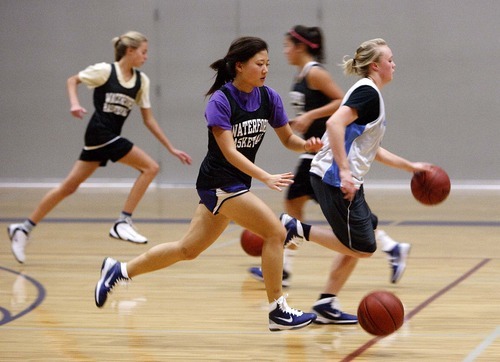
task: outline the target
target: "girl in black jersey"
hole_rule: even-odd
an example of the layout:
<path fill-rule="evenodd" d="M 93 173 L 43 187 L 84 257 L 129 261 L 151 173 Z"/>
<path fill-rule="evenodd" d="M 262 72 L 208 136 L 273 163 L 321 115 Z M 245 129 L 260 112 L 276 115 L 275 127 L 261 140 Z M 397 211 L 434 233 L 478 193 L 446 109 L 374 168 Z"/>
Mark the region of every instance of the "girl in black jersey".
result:
<path fill-rule="evenodd" d="M 283 245 L 291 241 L 298 232 L 294 231 L 288 232 L 270 208 L 250 190 L 252 178 L 256 178 L 273 190 L 280 191 L 292 182 L 293 175 L 289 172 L 278 174 L 270 174 L 255 164 L 254 160 L 267 128 L 272 127 L 283 145 L 287 148 L 299 152 L 306 151 L 315 152 L 322 146 L 319 138 L 312 138 L 306 141 L 292 133 L 279 95 L 272 89 L 264 86 L 269 64 L 267 45 L 262 39 L 253 37 L 241 37 L 232 43 L 225 57 L 210 65 L 217 73 L 215 82 L 207 93 L 210 97 L 205 113 L 208 129 L 208 152 L 201 165 L 196 185 L 200 201 L 187 232 L 179 241 L 160 244 L 125 264 L 110 258 L 105 258 L 101 270 L 101 277 L 95 288 L 95 301 L 98 308 L 103 306 L 111 290 L 118 280 L 126 279 L 167 267 L 180 261 L 194 259 L 216 241 L 232 220 L 266 239 L 262 253 L 262 266 L 265 277 L 265 284 L 269 305 L 269 330 L 276 331 L 305 327 L 317 317 L 314 313 L 304 313 L 288 306 L 281 287 L 283 252 Z"/>
<path fill-rule="evenodd" d="M 130 192 L 119 218 L 110 230 L 110 236 L 135 243 L 147 243 L 147 238 L 139 234 L 132 225 L 131 217 L 134 210 L 158 172 L 159 166 L 148 154 L 128 140 L 120 136 L 123 125 L 135 103 L 139 105 L 144 124 L 172 155 L 176 156 L 183 164 L 191 164 L 191 157 L 186 153 L 175 148 L 163 132 L 152 114 L 149 98 L 149 78 L 137 69 L 147 61 L 148 43 L 146 37 L 138 32 L 131 31 L 113 39 L 115 51 L 115 62 L 111 64 L 107 63 L 99 63 L 89 67 L 68 79 L 67 84 L 71 108 L 71 113 L 74 117 L 82 119 L 87 112 L 80 104 L 77 94 L 77 87 L 81 82 L 94 89 L 93 99 L 95 110 L 88 124 L 85 136 L 85 145 L 78 160 L 66 178 L 59 186 L 47 193 L 27 220 L 20 224 L 11 224 L 8 228 L 12 251 L 16 259 L 22 264 L 25 260 L 25 249 L 30 232 L 57 204 L 77 190 L 79 186 L 101 166 L 105 166 L 109 159 L 113 162 L 118 161 L 139 171 L 139 175 Z"/>
<path fill-rule="evenodd" d="M 322 64 L 324 60 L 324 48 L 322 30 L 318 27 L 309 27 L 298 25 L 286 32 L 284 40 L 284 53 L 290 65 L 294 65 L 298 69 L 290 94 L 291 103 L 295 111 L 295 118 L 291 119 L 290 123 L 293 130 L 300 134 L 306 139 L 310 137 L 322 137 L 326 129 L 325 124 L 328 118 L 337 110 L 344 95 L 343 91 L 335 82 Z M 296 170 L 294 182 L 288 189 L 285 201 L 285 211 L 292 216 L 302 220 L 304 207 L 307 201 L 315 198 L 309 179 L 309 169 L 314 153 L 302 153 Z"/>
<path fill-rule="evenodd" d="M 327 119 L 339 106 L 344 93 L 334 81 L 327 70 L 323 67 L 324 53 L 323 36 L 320 27 L 308 27 L 301 25 L 296 25 L 285 34 L 284 41 L 284 52 L 289 64 L 294 65 L 298 70 L 290 93 L 291 103 L 295 111 L 295 117 L 289 121 L 293 130 L 299 134 L 305 139 L 312 137 L 322 137 L 325 131 L 325 124 Z M 294 173 L 294 183 L 288 187 L 284 203 L 286 213 L 300 220 L 304 219 L 304 210 L 306 203 L 310 200 L 315 200 L 314 192 L 310 183 L 309 173 L 310 165 L 315 153 L 305 152 L 299 156 L 299 162 Z M 289 286 L 293 263 L 297 247 L 291 243 L 284 251 L 283 287 Z M 263 280 L 261 267 L 253 267 L 248 270 L 252 276 L 259 280 Z"/>

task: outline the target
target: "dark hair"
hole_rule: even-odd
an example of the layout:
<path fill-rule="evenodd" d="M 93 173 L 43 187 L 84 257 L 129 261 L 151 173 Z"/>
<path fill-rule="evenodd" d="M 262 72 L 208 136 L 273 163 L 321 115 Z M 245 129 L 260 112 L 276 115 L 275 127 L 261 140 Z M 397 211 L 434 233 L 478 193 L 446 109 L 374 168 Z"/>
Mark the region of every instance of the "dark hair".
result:
<path fill-rule="evenodd" d="M 226 83 L 233 80 L 236 75 L 236 62 L 246 62 L 257 53 L 264 50 L 268 51 L 268 46 L 265 41 L 257 37 L 246 36 L 238 38 L 232 42 L 225 57 L 216 61 L 209 66 L 217 72 L 214 83 L 205 95 L 208 96 L 212 94 Z"/>
<path fill-rule="evenodd" d="M 321 28 L 317 27 L 308 27 L 301 25 L 295 25 L 289 32 L 285 33 L 294 44 L 303 44 L 307 46 L 308 53 L 312 55 L 318 62 L 323 63 L 325 56 L 324 58 L 323 38 Z"/>

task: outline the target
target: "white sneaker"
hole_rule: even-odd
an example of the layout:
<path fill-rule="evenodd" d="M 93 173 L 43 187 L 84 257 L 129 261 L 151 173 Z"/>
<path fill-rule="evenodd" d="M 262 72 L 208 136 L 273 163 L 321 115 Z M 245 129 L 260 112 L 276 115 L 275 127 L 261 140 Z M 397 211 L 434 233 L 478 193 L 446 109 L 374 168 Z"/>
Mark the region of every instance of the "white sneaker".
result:
<path fill-rule="evenodd" d="M 129 241 L 134 243 L 143 244 L 147 243 L 147 238 L 139 234 L 135 229 L 130 218 L 125 218 L 127 219 L 117 221 L 110 230 L 109 235 L 114 238 L 126 241 Z"/>
<path fill-rule="evenodd" d="M 7 230 L 11 244 L 11 249 L 14 256 L 19 263 L 24 263 L 25 259 L 25 249 L 28 242 L 28 232 L 23 226 L 23 224 L 12 224 L 8 226 Z"/>

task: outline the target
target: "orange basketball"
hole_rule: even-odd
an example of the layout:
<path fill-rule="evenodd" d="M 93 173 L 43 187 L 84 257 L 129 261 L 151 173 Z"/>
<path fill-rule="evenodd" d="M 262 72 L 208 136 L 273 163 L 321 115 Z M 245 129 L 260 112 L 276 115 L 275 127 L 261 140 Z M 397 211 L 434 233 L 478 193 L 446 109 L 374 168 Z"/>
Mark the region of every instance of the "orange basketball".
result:
<path fill-rule="evenodd" d="M 365 331 L 373 335 L 380 336 L 386 336 L 398 330 L 404 324 L 404 308 L 402 303 L 398 297 L 389 291 L 379 290 L 381 291 L 374 291 L 365 296 L 360 302 L 357 313 L 359 324 Z"/>
<path fill-rule="evenodd" d="M 433 165 L 430 171 L 414 173 L 410 184 L 412 193 L 416 200 L 425 205 L 435 205 L 441 203 L 448 197 L 451 187 L 450 179 L 447 173 L 440 167 Z"/>
<path fill-rule="evenodd" d="M 262 256 L 262 249 L 264 241 L 261 237 L 248 230 L 244 229 L 242 233 L 240 239 L 242 249 L 250 256 Z"/>

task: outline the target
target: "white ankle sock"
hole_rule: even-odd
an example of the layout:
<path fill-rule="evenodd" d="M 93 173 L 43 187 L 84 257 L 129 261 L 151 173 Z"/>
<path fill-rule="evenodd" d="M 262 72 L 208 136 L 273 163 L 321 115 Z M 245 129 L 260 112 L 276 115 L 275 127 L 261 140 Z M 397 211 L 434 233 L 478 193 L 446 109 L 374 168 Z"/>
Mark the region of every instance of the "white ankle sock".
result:
<path fill-rule="evenodd" d="M 381 248 L 384 252 L 388 252 L 392 250 L 398 243 L 393 239 L 385 232 L 382 230 L 378 230 L 378 228 L 375 232 L 376 239 L 379 244 L 380 244 Z"/>
<path fill-rule="evenodd" d="M 121 212 L 119 217 L 118 220 L 119 221 L 125 220 L 127 218 L 131 218 L 132 216 L 132 214 L 128 214 L 128 213 Z"/>
<path fill-rule="evenodd" d="M 126 278 L 129 279 L 128 273 L 127 270 L 127 263 L 123 262 L 121 262 L 120 265 L 122 275 Z"/>
<path fill-rule="evenodd" d="M 24 221 L 23 224 L 22 224 L 25 229 L 28 233 L 30 233 L 36 225 L 34 225 L 31 221 L 27 219 L 27 220 Z"/>

